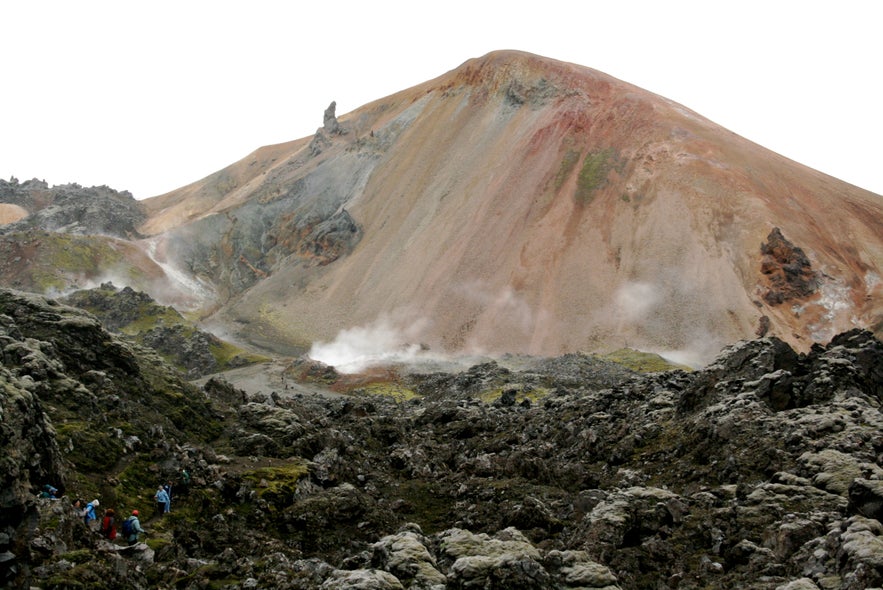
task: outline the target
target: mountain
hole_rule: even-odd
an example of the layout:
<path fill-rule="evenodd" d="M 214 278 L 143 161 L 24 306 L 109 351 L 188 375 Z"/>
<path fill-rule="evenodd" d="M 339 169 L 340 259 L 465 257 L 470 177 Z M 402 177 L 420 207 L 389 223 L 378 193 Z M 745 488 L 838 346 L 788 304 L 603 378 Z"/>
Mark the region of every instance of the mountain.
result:
<path fill-rule="evenodd" d="M 755 335 L 773 335 L 802 351 L 852 326 L 883 332 L 883 198 L 798 164 L 736 135 L 676 103 L 589 68 L 516 51 L 499 51 L 471 60 L 437 78 L 366 105 L 338 118 L 332 102 L 316 135 L 264 148 L 195 183 L 139 203 L 145 216 L 130 241 L 164 272 L 162 290 L 140 275 L 136 284 L 164 303 L 178 301 L 200 312 L 205 322 L 244 341 L 280 351 L 304 351 L 313 343 L 354 335 L 393 347 L 419 344 L 436 352 L 526 353 L 547 355 L 628 347 L 657 352 L 696 365 L 709 361 L 724 344 Z"/>

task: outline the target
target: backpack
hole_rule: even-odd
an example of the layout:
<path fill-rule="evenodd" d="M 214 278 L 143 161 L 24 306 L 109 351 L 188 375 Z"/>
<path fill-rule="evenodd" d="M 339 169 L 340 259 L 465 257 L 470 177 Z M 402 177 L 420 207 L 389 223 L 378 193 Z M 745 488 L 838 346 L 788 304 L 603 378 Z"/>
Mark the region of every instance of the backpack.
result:
<path fill-rule="evenodd" d="M 126 538 L 132 535 L 134 531 L 132 522 L 134 517 L 130 517 L 123 521 L 121 529 L 122 533 Z"/>

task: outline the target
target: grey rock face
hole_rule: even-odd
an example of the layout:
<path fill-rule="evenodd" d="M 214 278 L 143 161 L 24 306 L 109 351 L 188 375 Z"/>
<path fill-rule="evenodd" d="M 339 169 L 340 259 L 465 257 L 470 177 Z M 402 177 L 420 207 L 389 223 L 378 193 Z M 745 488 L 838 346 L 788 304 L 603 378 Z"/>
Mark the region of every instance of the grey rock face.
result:
<path fill-rule="evenodd" d="M 336 117 L 336 101 L 332 101 L 327 109 L 325 110 L 323 120 L 323 130 L 330 135 L 341 134 L 343 131 L 341 126 Z"/>
<path fill-rule="evenodd" d="M 137 227 L 145 220 L 145 213 L 129 191 L 117 191 L 105 186 L 85 188 L 75 183 L 50 187 L 44 182 L 34 180 L 23 183 L 0 180 L 0 203 L 16 204 L 26 209 L 30 215 L 19 222 L 0 226 L 0 234 L 35 229 L 76 234 L 98 234 L 130 239 L 138 237 Z"/>

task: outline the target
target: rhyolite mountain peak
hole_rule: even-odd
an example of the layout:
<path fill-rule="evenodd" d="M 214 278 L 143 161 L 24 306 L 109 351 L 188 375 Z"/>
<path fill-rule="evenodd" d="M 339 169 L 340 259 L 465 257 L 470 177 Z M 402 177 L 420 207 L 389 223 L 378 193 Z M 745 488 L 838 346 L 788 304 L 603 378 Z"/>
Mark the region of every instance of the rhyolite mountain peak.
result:
<path fill-rule="evenodd" d="M 141 231 L 154 236 L 195 273 L 217 286 L 222 303 L 214 319 L 296 343 L 331 339 L 341 330 L 385 320 L 434 349 L 552 354 L 626 345 L 660 351 L 690 351 L 705 359 L 723 344 L 759 333 L 775 334 L 801 349 L 856 324 L 880 330 L 883 250 L 883 198 L 792 162 L 742 138 L 675 103 L 591 69 L 519 52 L 501 51 L 468 62 L 438 78 L 364 106 L 329 125 L 326 112 L 322 151 L 310 150 L 307 139 L 264 148 L 208 178 L 145 203 L 150 218 Z M 800 251 L 801 269 L 777 255 Z"/>
<path fill-rule="evenodd" d="M 631 347 L 660 352 L 698 364 L 709 360 L 724 344 L 755 335 L 775 335 L 801 351 L 855 325 L 883 331 L 883 198 L 801 165 L 738 136 L 678 104 L 590 68 L 516 51 L 498 51 L 469 61 L 435 79 L 365 105 L 338 118 L 332 102 L 314 136 L 262 148 L 204 179 L 141 203 L 146 217 L 131 241 L 149 253 L 151 269 L 136 285 L 160 299 L 179 299 L 239 339 L 279 350 L 301 350 L 353 328 L 379 326 L 396 334 L 401 344 L 420 343 L 434 351 L 543 354 Z M 162 297 L 148 283 L 159 267 L 165 270 Z M 180 280 L 168 289 L 172 270 Z"/>

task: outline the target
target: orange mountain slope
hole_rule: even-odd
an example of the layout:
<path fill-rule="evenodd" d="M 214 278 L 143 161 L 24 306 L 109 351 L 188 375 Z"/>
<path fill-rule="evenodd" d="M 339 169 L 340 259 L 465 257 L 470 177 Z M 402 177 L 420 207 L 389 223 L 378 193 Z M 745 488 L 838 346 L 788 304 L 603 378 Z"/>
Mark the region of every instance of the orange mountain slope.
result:
<path fill-rule="evenodd" d="M 337 120 L 331 108 L 316 136 L 260 149 L 218 173 L 168 194 L 144 202 L 150 219 L 141 228 L 167 261 L 213 285 L 212 320 L 255 342 L 281 341 L 300 346 L 334 338 L 341 330 L 382 325 L 398 333 L 402 342 L 421 342 L 436 350 L 554 354 L 632 346 L 703 363 L 724 344 L 757 334 L 772 333 L 803 349 L 851 326 L 865 326 L 883 332 L 883 198 L 794 162 L 734 134 L 678 104 L 589 68 L 519 52 L 501 50 L 470 61 L 438 78 L 361 107 Z"/>

